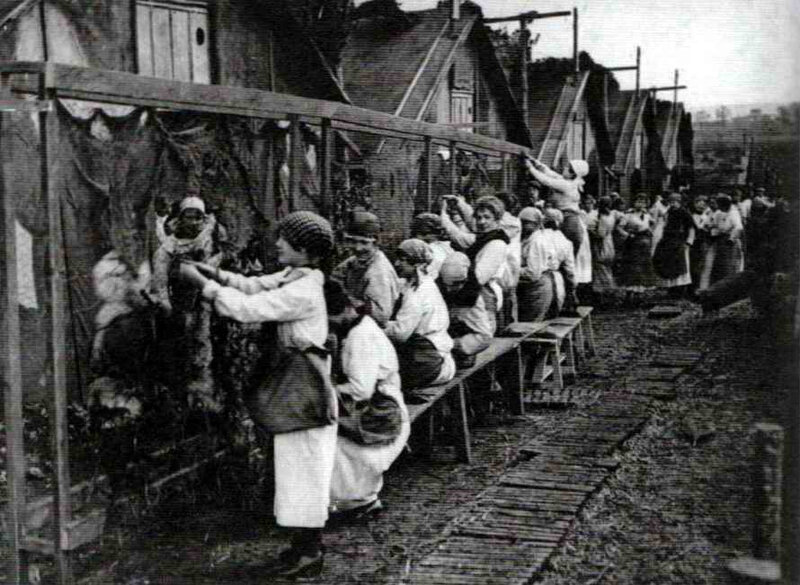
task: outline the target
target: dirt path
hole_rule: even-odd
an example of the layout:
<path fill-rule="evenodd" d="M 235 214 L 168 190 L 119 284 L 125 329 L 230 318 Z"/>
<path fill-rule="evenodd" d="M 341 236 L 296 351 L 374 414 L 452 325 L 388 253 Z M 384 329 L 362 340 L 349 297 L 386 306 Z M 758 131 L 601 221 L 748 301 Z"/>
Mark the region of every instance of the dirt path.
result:
<path fill-rule="evenodd" d="M 444 547 L 458 545 L 459 529 L 491 491 L 502 488 L 499 480 L 526 462 L 537 463 L 530 446 L 563 436 L 564 429 L 581 430 L 579 423 L 612 407 L 612 390 L 627 382 L 632 367 L 657 354 L 664 346 L 692 348 L 704 352 L 704 360 L 688 375 L 676 379 L 676 400 L 667 401 L 646 393 L 629 398 L 644 413 L 640 432 L 602 457 L 615 459 L 598 488 L 561 527 L 561 536 L 545 549 L 531 545 L 527 553 L 498 558 L 482 577 L 475 571 L 471 581 L 490 583 L 492 574 L 506 568 L 524 581 L 547 583 L 664 583 L 711 582 L 722 577 L 725 561 L 749 549 L 749 428 L 755 420 L 778 420 L 781 392 L 771 380 L 776 358 L 770 340 L 760 339 L 758 324 L 742 306 L 707 318 L 692 308 L 671 322 L 648 320 L 643 309 L 597 315 L 598 356 L 582 367 L 574 389 L 577 405 L 568 411 L 538 410 L 520 417 L 498 419 L 473 433 L 474 465 L 456 464 L 451 447 L 438 446 L 428 461 L 407 454 L 388 475 L 382 498 L 388 510 L 369 524 L 330 528 L 326 534 L 327 553 L 324 583 L 413 583 L 415 572 Z M 229 466 L 198 490 L 172 495 L 155 508 L 138 507 L 125 510 L 108 527 L 102 545 L 82 550 L 76 566 L 82 584 L 209 583 L 269 583 L 260 566 L 284 546 L 284 539 L 257 498 L 245 470 Z M 714 420 L 714 434 L 693 447 L 684 430 L 690 419 L 699 423 Z"/>

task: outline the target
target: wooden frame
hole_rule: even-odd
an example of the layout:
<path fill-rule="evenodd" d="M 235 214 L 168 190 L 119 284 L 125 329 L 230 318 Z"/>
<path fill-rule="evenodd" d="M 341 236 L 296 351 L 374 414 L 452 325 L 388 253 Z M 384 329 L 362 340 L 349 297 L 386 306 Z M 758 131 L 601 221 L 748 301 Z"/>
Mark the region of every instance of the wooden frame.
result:
<path fill-rule="evenodd" d="M 330 193 L 330 163 L 334 154 L 332 131 L 341 129 L 426 142 L 428 198 L 431 194 L 430 167 L 434 144 L 449 147 L 454 169 L 457 150 L 500 156 L 532 154 L 527 147 L 437 124 L 402 118 L 345 104 L 252 89 L 207 85 L 147 77 L 134 74 L 39 62 L 0 62 L 0 76 L 6 108 L 39 112 L 42 193 L 46 198 L 50 248 L 48 252 L 51 265 L 50 289 L 52 298 L 50 351 L 53 365 L 53 425 L 56 477 L 54 504 L 54 536 L 51 544 L 37 539 L 26 540 L 25 464 L 22 437 L 22 391 L 20 359 L 15 237 L 15 206 L 5 192 L 0 203 L 0 224 L 3 230 L 0 254 L 5 260 L 0 296 L 7 318 L 0 334 L 6 343 L 0 358 L 9 383 L 5 394 L 10 502 L 6 516 L 9 528 L 9 576 L 12 583 L 26 583 L 25 550 L 50 551 L 56 556 L 60 583 L 72 582 L 69 552 L 73 547 L 99 536 L 98 526 L 105 520 L 100 514 L 90 517 L 72 518 L 67 422 L 66 418 L 67 394 L 65 340 L 69 317 L 66 311 L 65 263 L 61 223 L 60 199 L 54 183 L 59 167 L 58 157 L 59 121 L 53 106 L 57 99 L 73 99 L 104 103 L 290 121 L 293 144 L 290 160 L 290 209 L 296 200 L 301 162 L 300 123 L 321 126 L 323 138 L 320 169 L 323 193 Z M 466 427 L 460 455 L 463 460 L 470 460 L 468 431 Z M 514 387 L 512 405 L 515 410 L 521 410 L 520 387 Z M 457 400 L 464 417 L 463 386 Z M 39 100 L 33 107 L 30 100 L 15 99 L 35 95 Z M 519 352 L 520 341 L 513 346 Z"/>

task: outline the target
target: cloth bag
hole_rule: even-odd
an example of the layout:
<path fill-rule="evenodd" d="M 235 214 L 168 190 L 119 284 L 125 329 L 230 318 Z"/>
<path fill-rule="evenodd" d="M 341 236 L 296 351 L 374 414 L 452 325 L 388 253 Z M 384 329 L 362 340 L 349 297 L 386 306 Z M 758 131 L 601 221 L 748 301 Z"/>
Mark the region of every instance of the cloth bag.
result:
<path fill-rule="evenodd" d="M 321 350 L 313 349 L 302 352 L 298 350 L 287 350 L 280 357 L 276 366 L 260 377 L 260 382 L 254 384 L 244 398 L 245 403 L 253 420 L 267 432 L 271 434 L 279 434 L 325 426 L 336 422 L 336 413 L 335 402 L 331 405 L 335 391 L 332 387 L 327 371 L 327 354 Z"/>
<path fill-rule="evenodd" d="M 360 445 L 371 446 L 378 446 L 391 444 L 401 433 L 402 423 L 402 416 L 399 403 L 392 397 L 381 391 L 380 381 L 371 398 L 367 400 L 357 401 L 348 396 L 340 396 L 340 415 L 338 423 L 338 434 Z"/>

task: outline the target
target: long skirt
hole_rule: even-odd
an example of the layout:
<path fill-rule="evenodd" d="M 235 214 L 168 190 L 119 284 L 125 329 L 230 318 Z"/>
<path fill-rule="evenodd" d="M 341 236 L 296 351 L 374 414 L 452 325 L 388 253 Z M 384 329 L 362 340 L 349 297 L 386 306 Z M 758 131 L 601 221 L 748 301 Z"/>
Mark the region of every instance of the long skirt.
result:
<path fill-rule="evenodd" d="M 535 281 L 529 281 L 521 280 L 517 288 L 517 292 L 519 319 L 522 322 L 536 322 L 544 320 L 553 301 L 554 293 L 554 286 L 552 276 L 548 273 L 543 273 L 541 277 Z"/>
<path fill-rule="evenodd" d="M 274 435 L 274 458 L 275 480 L 274 514 L 279 525 L 287 527 L 310 528 L 323 528 L 328 518 L 331 480 L 333 473 L 337 442 L 337 424 L 327 426 Z"/>
<path fill-rule="evenodd" d="M 370 446 L 360 445 L 342 436 L 338 437 L 334 469 L 331 485 L 331 508 L 336 511 L 344 511 L 368 504 L 377 499 L 383 486 L 383 475 L 402 452 L 410 434 L 410 424 L 407 411 L 401 397 L 393 396 L 400 401 L 403 415 L 403 422 L 400 435 L 390 444 Z"/>
<path fill-rule="evenodd" d="M 711 244 L 714 251 L 710 277 L 710 283 L 712 284 L 724 279 L 737 273 L 742 270 L 742 261 L 741 244 L 738 240 L 722 239 L 718 239 Z"/>
<path fill-rule="evenodd" d="M 571 210 L 563 210 L 564 219 L 561 230 L 565 236 L 573 245 L 573 251 L 575 258 L 575 276 L 577 285 L 592 282 L 592 254 L 588 231 L 579 213 Z"/>
<path fill-rule="evenodd" d="M 630 290 L 641 291 L 655 286 L 657 279 L 652 266 L 651 252 L 652 236 L 648 233 L 631 235 L 626 242 L 623 257 L 622 273 L 620 280 L 622 285 Z"/>
<path fill-rule="evenodd" d="M 597 292 L 602 292 L 615 289 L 616 283 L 613 270 L 616 256 L 612 235 L 610 234 L 601 239 L 594 240 L 592 248 L 592 289 Z"/>

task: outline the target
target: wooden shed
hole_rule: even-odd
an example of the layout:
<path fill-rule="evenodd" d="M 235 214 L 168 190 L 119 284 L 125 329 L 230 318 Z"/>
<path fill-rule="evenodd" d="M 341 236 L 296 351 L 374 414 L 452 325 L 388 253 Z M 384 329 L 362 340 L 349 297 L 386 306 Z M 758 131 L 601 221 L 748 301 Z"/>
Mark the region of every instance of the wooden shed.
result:
<path fill-rule="evenodd" d="M 355 14 L 351 33 L 342 58 L 343 85 L 353 104 L 405 118 L 453 126 L 464 132 L 474 133 L 529 146 L 530 140 L 527 127 L 494 51 L 480 8 L 471 2 L 463 3 L 454 18 L 452 2 L 443 2 L 435 9 L 405 13 L 388 2 L 376 0 L 362 5 Z M 388 241 L 398 240 L 405 235 L 414 213 L 432 208 L 440 196 L 451 191 L 449 154 L 435 158 L 433 193 L 428 194 L 423 178 L 424 144 L 353 135 L 361 150 L 371 184 L 374 209 L 382 219 Z M 510 168 L 499 159 L 489 160 L 459 154 L 458 161 L 462 167 L 457 174 L 456 188 L 470 196 L 476 182 L 469 184 L 468 168 L 479 174 L 478 188 L 501 188 L 504 173 Z"/>

